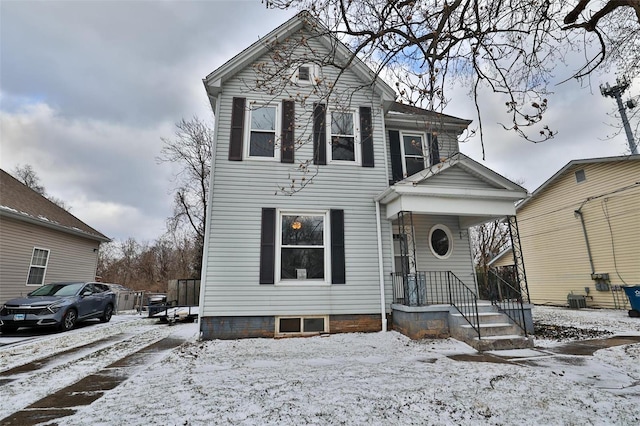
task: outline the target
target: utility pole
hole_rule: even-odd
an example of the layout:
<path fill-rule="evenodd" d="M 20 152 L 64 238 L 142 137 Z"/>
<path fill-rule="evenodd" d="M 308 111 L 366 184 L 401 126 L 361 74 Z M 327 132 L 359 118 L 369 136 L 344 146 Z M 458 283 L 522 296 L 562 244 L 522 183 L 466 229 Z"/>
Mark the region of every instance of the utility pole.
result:
<path fill-rule="evenodd" d="M 619 112 L 621 117 L 626 134 L 631 154 L 638 154 L 637 148 L 626 113 L 626 108 L 632 109 L 636 106 L 634 101 L 631 99 L 627 101 L 625 106 L 622 101 L 622 95 L 629 86 L 629 82 L 625 77 L 621 78 L 616 78 L 616 86 L 610 86 L 608 82 L 604 85 L 600 85 L 601 94 L 605 97 L 610 97 L 615 98 L 617 103 Z"/>

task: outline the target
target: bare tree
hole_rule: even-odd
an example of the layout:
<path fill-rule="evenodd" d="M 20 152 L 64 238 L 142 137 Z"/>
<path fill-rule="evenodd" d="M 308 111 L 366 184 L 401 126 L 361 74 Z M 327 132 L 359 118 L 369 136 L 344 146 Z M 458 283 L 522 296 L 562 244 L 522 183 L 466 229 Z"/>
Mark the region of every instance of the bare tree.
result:
<path fill-rule="evenodd" d="M 495 0 L 422 0 L 263 0 L 269 8 L 302 8 L 323 24 L 316 25 L 310 37 L 329 34 L 344 42 L 351 48 L 353 56 L 345 58 L 329 55 L 314 58 L 314 62 L 344 70 L 357 58 L 364 61 L 378 74 L 395 83 L 402 102 L 441 112 L 449 101 L 447 92 L 454 84 L 468 87 L 476 108 L 482 144 L 483 126 L 480 102 L 485 88 L 503 96 L 508 122 L 502 126 L 533 142 L 546 141 L 557 133 L 544 124 L 543 117 L 548 108 L 549 88 L 555 68 L 573 52 L 581 52 L 585 61 L 568 77 L 582 80 L 597 70 L 605 70 L 614 65 L 621 74 L 636 76 L 640 67 L 640 3 L 636 0 L 563 0 L 559 1 L 517 0 L 506 2 Z M 310 44 L 304 36 L 293 40 L 268 41 L 274 62 L 259 68 L 274 92 L 283 81 L 276 69 L 291 70 L 292 52 Z M 327 87 L 337 87 L 334 80 Z"/>
<path fill-rule="evenodd" d="M 63 200 L 51 195 L 48 195 L 44 187 L 40 182 L 40 178 L 30 164 L 26 164 L 23 166 L 16 166 L 13 173 L 14 177 L 31 189 L 38 193 L 60 207 L 70 212 L 71 208 Z"/>
<path fill-rule="evenodd" d="M 175 175 L 176 186 L 174 200 L 174 215 L 167 221 L 170 231 L 185 227 L 193 234 L 197 250 L 192 261 L 192 269 L 190 276 L 199 277 L 202 265 L 202 250 L 204 246 L 204 238 L 207 203 L 211 167 L 213 139 L 213 130 L 199 118 L 195 117 L 188 121 L 183 119 L 176 124 L 177 128 L 174 139 L 163 138 L 164 145 L 160 156 L 156 159 L 160 162 L 167 162 L 176 164 L 181 170 Z"/>

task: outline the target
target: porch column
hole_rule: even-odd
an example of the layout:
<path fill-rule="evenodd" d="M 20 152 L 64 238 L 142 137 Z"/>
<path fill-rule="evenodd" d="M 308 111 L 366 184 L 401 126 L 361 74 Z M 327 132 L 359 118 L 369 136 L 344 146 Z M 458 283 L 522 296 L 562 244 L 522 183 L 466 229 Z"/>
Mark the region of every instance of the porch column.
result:
<path fill-rule="evenodd" d="M 512 249 L 514 260 L 515 274 L 515 278 L 519 286 L 520 292 L 522 296 L 522 303 L 530 303 L 530 298 L 522 252 L 518 226 L 516 216 L 507 216 Z"/>

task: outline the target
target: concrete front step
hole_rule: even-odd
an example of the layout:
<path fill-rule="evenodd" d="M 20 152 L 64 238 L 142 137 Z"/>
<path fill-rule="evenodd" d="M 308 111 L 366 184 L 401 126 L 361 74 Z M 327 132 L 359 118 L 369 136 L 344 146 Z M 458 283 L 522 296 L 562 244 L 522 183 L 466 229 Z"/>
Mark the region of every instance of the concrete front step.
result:
<path fill-rule="evenodd" d="M 471 340 L 465 341 L 465 342 L 479 351 L 501 350 L 518 349 L 528 349 L 534 347 L 534 339 L 531 337 L 526 337 L 519 335 L 507 335 L 501 336 L 483 337 L 479 339 L 477 337 Z"/>
<path fill-rule="evenodd" d="M 480 302 L 478 305 L 478 318 L 481 338 L 478 339 L 476 331 L 459 312 L 452 312 L 449 314 L 451 335 L 480 351 L 507 349 L 520 349 L 533 347 L 533 339 L 525 337 L 521 329 L 510 320 L 508 316 L 503 313 L 498 312 L 497 307 L 489 303 L 484 303 Z"/>
<path fill-rule="evenodd" d="M 505 316 L 503 313 L 495 312 L 482 312 L 478 314 L 479 323 L 483 324 L 502 323 L 506 322 L 505 321 Z M 450 314 L 453 320 L 454 320 L 459 324 L 467 324 L 466 320 L 462 314 L 456 312 Z"/>

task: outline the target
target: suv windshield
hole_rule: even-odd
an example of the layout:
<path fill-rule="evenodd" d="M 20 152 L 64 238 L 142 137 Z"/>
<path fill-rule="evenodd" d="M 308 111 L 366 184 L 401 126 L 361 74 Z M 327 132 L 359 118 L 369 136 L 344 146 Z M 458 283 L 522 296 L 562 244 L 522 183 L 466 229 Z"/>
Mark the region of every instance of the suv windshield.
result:
<path fill-rule="evenodd" d="M 30 293 L 31 296 L 71 296 L 76 294 L 80 288 L 84 287 L 84 283 L 75 283 L 73 284 L 48 284 Z"/>

